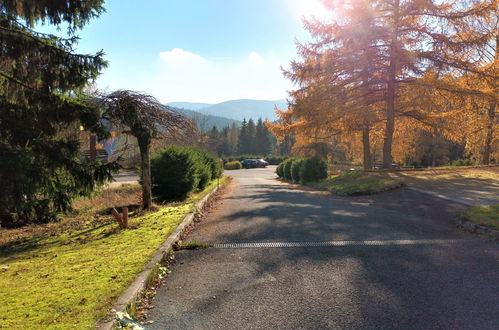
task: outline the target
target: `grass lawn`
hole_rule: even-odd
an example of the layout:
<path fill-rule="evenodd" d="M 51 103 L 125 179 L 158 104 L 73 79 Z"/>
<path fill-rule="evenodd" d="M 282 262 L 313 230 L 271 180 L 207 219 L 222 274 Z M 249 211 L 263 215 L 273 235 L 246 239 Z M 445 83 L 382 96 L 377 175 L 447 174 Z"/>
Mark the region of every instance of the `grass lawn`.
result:
<path fill-rule="evenodd" d="M 106 191 L 90 200 L 81 200 L 74 204 L 80 209 L 80 214 L 71 217 L 67 217 L 60 222 L 41 226 L 32 226 L 20 229 L 0 229 L 0 328 L 13 329 L 66 329 L 70 328 L 85 329 L 95 328 L 96 324 L 107 316 L 114 301 L 127 287 L 148 261 L 155 251 L 190 211 L 194 203 L 200 200 L 217 182 L 213 182 L 205 191 L 194 194 L 186 202 L 161 206 L 154 212 L 132 215 L 129 221 L 132 228 L 121 230 L 106 210 L 110 206 L 129 205 L 130 201 L 138 201 L 139 188 L 135 187 Z"/>
<path fill-rule="evenodd" d="M 499 230 L 499 203 L 488 206 L 479 206 L 473 207 L 467 210 L 463 214 L 463 216 L 470 221 L 477 225 L 485 226 L 495 230 Z"/>
<path fill-rule="evenodd" d="M 348 196 L 370 194 L 393 189 L 403 186 L 401 182 L 384 174 L 378 173 L 369 173 L 358 171 L 351 171 L 338 176 L 331 176 L 323 182 L 319 184 L 319 187 L 326 189 L 340 195 L 350 195 Z"/>

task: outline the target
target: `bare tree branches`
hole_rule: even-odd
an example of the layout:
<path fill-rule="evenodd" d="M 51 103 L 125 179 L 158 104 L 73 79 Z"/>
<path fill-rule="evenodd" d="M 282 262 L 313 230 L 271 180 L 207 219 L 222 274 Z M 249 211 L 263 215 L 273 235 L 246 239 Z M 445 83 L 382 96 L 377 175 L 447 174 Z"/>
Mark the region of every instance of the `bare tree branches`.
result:
<path fill-rule="evenodd" d="M 103 117 L 116 125 L 125 126 L 129 133 L 138 137 L 144 135 L 149 136 L 151 139 L 166 136 L 176 136 L 184 134 L 189 134 L 194 128 L 191 121 L 171 108 L 160 103 L 153 96 L 129 90 L 119 90 L 106 95 L 101 95 L 98 99 L 98 104 L 100 108 L 104 110 Z"/>

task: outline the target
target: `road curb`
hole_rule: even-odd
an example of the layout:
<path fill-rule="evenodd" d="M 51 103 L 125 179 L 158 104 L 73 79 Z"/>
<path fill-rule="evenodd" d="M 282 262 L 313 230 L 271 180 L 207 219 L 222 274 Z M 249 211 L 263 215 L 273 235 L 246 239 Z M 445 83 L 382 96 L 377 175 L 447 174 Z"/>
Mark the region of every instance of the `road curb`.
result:
<path fill-rule="evenodd" d="M 499 230 L 495 230 L 487 227 L 475 224 L 464 216 L 463 215 L 459 221 L 458 220 L 457 227 L 471 233 L 474 233 L 487 236 L 492 239 L 497 240 L 499 239 Z"/>
<path fill-rule="evenodd" d="M 452 202 L 460 204 L 466 206 L 471 207 L 475 206 L 475 205 L 469 202 L 459 199 L 449 197 L 435 192 L 421 189 L 414 187 L 407 187 L 407 189 L 421 193 L 435 197 Z"/>
<path fill-rule="evenodd" d="M 172 248 L 172 244 L 179 240 L 182 233 L 192 222 L 197 211 L 201 209 L 210 197 L 219 190 L 220 186 L 216 186 L 204 197 L 198 202 L 197 202 L 175 230 L 158 249 L 153 255 L 151 259 L 140 273 L 136 277 L 132 283 L 118 298 L 115 304 L 113 305 L 114 313 L 120 312 L 124 312 L 129 304 L 133 303 L 147 287 L 146 286 L 148 279 L 155 267 L 169 252 Z M 112 318 L 114 319 L 105 323 L 101 323 L 97 328 L 101 330 L 111 330 L 115 328 L 116 322 L 116 318 Z"/>

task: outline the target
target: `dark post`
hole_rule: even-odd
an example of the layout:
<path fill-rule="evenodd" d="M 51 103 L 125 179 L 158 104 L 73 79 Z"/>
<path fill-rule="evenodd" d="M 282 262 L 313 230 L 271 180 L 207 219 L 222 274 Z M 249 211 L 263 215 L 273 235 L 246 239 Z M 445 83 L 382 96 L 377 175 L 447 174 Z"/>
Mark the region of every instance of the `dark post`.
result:
<path fill-rule="evenodd" d="M 95 161 L 97 156 L 96 145 L 96 135 L 92 135 L 94 134 L 90 135 L 90 161 Z"/>

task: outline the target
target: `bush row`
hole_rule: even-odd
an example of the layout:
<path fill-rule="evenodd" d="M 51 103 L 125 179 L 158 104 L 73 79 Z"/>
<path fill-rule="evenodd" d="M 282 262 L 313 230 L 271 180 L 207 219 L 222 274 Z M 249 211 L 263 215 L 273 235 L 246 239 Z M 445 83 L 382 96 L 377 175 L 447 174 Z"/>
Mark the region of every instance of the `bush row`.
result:
<path fill-rule="evenodd" d="M 475 162 L 473 160 L 469 159 L 457 159 L 450 164 L 453 166 L 470 166 L 475 165 Z"/>
<path fill-rule="evenodd" d="M 242 169 L 243 166 L 241 162 L 239 161 L 231 161 L 224 164 L 224 168 L 227 170 L 235 170 Z"/>
<path fill-rule="evenodd" d="M 220 161 L 213 155 L 203 150 L 190 147 L 173 146 L 164 149 L 152 157 L 151 168 L 152 190 L 153 194 L 158 201 L 184 200 L 188 194 L 197 189 L 203 190 L 209 184 L 211 180 L 218 178 L 222 175 L 222 169 Z"/>
<path fill-rule="evenodd" d="M 326 179 L 328 175 L 327 168 L 327 162 L 323 159 L 319 157 L 311 157 L 302 159 L 290 158 L 281 163 L 276 170 L 277 175 L 281 178 L 295 182 L 305 183 L 310 182 L 318 182 Z"/>
<path fill-rule="evenodd" d="M 224 164 L 229 162 L 236 161 L 241 161 L 244 159 L 263 159 L 270 163 L 268 164 L 271 165 L 278 165 L 288 158 L 288 156 L 280 155 L 271 155 L 267 156 L 257 155 L 248 154 L 244 155 L 226 156 L 222 157 Z"/>

